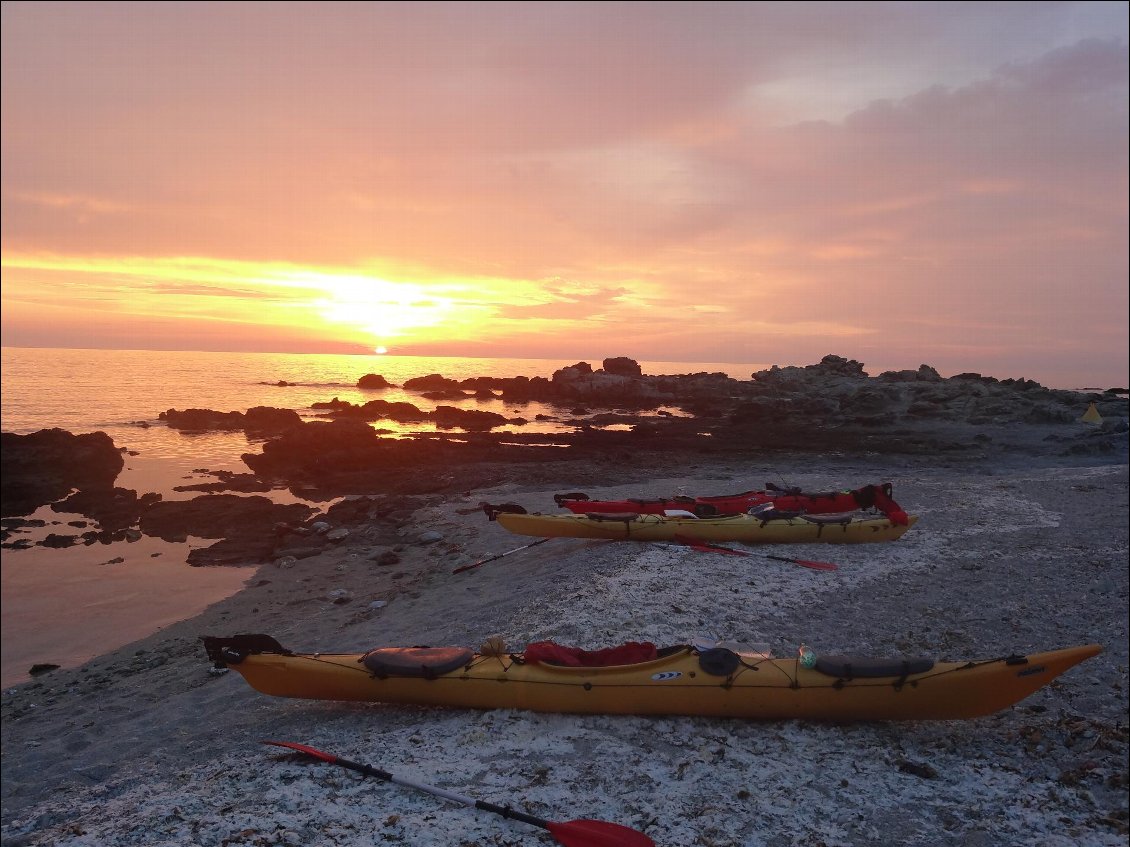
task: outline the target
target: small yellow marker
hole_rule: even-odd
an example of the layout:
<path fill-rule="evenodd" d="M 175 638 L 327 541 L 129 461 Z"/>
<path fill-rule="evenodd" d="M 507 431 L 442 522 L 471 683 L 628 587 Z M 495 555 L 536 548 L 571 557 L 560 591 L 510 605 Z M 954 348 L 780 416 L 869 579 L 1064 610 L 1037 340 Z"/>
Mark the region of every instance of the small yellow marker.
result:
<path fill-rule="evenodd" d="M 1103 419 L 1096 407 L 1096 404 L 1093 400 L 1089 405 L 1086 411 L 1080 419 L 1083 422 L 1095 424 L 1101 424 Z"/>

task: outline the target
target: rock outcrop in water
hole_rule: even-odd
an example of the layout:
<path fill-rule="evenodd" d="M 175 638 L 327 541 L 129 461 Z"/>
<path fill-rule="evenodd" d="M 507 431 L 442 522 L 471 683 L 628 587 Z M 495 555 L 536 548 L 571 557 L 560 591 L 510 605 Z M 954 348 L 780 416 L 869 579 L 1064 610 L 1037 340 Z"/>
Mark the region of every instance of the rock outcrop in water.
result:
<path fill-rule="evenodd" d="M 484 392 L 515 402 L 533 400 L 562 409 L 561 415 L 547 418 L 560 426 L 549 447 L 544 434 L 490 431 L 518 419 L 444 406 L 427 413 L 409 403 L 374 400 L 358 406 L 335 399 L 320 405 L 334 421 L 304 423 L 266 441 L 260 453 L 246 453 L 242 459 L 256 473 L 330 494 L 388 491 L 405 484 L 413 492 L 440 490 L 445 484 L 432 468 L 456 468 L 463 479 L 484 462 L 502 466 L 571 460 L 657 466 L 696 454 L 723 454 L 737 458 L 775 452 L 896 454 L 973 459 L 987 450 L 1059 452 L 1065 455 L 1116 455 L 1127 451 L 1127 399 L 1111 392 L 1093 394 L 1047 389 L 1028 379 L 999 379 L 968 373 L 945 379 L 931 366 L 867 376 L 862 363 L 830 354 L 812 366 L 769 368 L 741 381 L 720 373 L 647 376 L 632 359 L 607 359 L 599 370 L 584 361 L 560 369 L 549 379 L 479 377 L 458 382 L 433 375 L 404 383 L 417 389 Z M 431 421 L 462 430 L 457 433 L 418 433 L 412 438 L 384 439 L 367 423 L 385 417 L 403 423 Z M 1082 424 L 1079 418 L 1092 400 L 1106 420 L 1100 428 Z"/>
<path fill-rule="evenodd" d="M 299 415 L 295 410 L 261 406 L 251 408 L 245 413 L 235 411 L 222 412 L 206 409 L 167 410 L 159 414 L 158 419 L 165 421 L 170 428 L 188 431 L 231 430 L 241 430 L 260 435 L 282 432 L 290 427 L 302 423 Z"/>
<path fill-rule="evenodd" d="M 314 510 L 303 504 L 278 504 L 265 497 L 218 494 L 201 496 L 188 501 L 168 501 L 155 504 L 141 514 L 139 526 L 143 533 L 173 542 L 186 542 L 189 536 L 222 540 L 208 547 L 191 550 L 187 562 L 192 565 L 218 565 L 256 563 L 270 560 L 274 554 L 276 545 L 274 529 L 279 524 L 304 521 Z"/>
<path fill-rule="evenodd" d="M 111 490 L 114 482 L 124 466 L 124 458 L 107 433 L 99 432 L 76 435 L 61 429 L 48 429 L 25 435 L 0 432 L 0 517 L 26 515 L 38 508 L 68 496 L 73 491 Z"/>

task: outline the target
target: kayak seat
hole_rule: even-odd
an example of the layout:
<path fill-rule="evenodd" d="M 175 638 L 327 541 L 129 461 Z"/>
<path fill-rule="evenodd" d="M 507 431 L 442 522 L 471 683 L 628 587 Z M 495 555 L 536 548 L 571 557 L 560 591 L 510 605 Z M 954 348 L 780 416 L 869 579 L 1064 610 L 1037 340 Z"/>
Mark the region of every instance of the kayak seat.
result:
<path fill-rule="evenodd" d="M 630 522 L 638 520 L 640 516 L 638 513 L 626 512 L 622 513 L 586 513 L 586 518 L 600 522 Z"/>
<path fill-rule="evenodd" d="M 474 655 L 470 649 L 459 647 L 411 647 L 405 648 L 389 647 L 370 650 L 357 660 L 376 676 L 382 678 L 390 677 L 431 678 L 448 673 L 468 664 Z"/>
<path fill-rule="evenodd" d="M 849 680 L 855 678 L 900 677 L 927 672 L 933 668 L 934 660 L 926 658 L 912 659 L 877 659 L 846 655 L 838 656 L 821 656 L 816 659 L 815 670 L 826 675 Z"/>
<path fill-rule="evenodd" d="M 539 641 L 528 644 L 523 654 L 524 661 L 528 663 L 570 667 L 604 667 L 636 664 L 652 661 L 658 657 L 659 652 L 653 642 L 629 642 L 612 647 L 590 650 L 560 644 L 550 641 Z"/>

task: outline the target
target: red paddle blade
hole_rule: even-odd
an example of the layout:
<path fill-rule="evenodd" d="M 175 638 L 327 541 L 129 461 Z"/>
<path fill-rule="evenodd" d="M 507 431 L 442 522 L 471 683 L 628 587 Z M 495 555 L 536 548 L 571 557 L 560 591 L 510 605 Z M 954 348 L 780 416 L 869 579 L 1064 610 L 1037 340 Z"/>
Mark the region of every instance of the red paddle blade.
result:
<path fill-rule="evenodd" d="M 832 563 L 828 563 L 815 561 L 795 559 L 794 562 L 799 565 L 814 569 L 829 571 L 833 571 L 838 569 L 838 566 Z"/>
<path fill-rule="evenodd" d="M 596 820 L 583 819 L 566 822 L 549 822 L 546 827 L 558 842 L 566 847 L 655 847 L 654 841 L 641 832 L 622 825 Z"/>
<path fill-rule="evenodd" d="M 262 743 L 292 749 L 329 763 L 336 763 L 339 758 L 331 754 L 320 751 L 312 747 L 298 743 L 272 740 L 263 740 Z"/>

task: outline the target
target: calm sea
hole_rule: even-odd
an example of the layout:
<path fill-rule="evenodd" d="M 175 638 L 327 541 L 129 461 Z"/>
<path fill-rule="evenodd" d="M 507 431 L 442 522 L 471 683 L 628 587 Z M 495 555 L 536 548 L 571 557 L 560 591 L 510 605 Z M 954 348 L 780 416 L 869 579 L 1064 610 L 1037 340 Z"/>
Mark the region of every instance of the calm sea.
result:
<path fill-rule="evenodd" d="M 129 453 L 116 485 L 179 500 L 198 496 L 196 492 L 174 492 L 173 486 L 213 480 L 199 469 L 248 472 L 239 455 L 260 449 L 242 433 L 181 434 L 157 421 L 160 413 L 170 409 L 206 408 L 224 412 L 263 406 L 295 409 L 302 417 L 314 418 L 311 404 L 336 398 L 358 404 L 374 398 L 407 401 L 426 411 L 435 406 L 415 393 L 392 389 L 376 392 L 355 388 L 361 376 L 375 373 L 398 385 L 409 378 L 437 374 L 457 380 L 475 376 L 546 377 L 577 360 L 430 358 L 421 357 L 10 348 L 0 348 L 1 429 L 21 434 L 58 427 L 77 434 L 102 430 Z M 192 568 L 185 563 L 189 549 L 212 541 L 176 545 L 147 538 L 133 543 L 1 551 L 2 592 L 0 686 L 24 681 L 32 664 L 49 663 L 69 667 L 149 635 L 237 591 L 253 574 L 254 568 Z M 722 372 L 741 380 L 768 364 L 640 362 L 646 375 Z M 466 400 L 461 406 L 528 418 L 556 411 L 533 404 L 508 405 L 501 401 Z M 49 522 L 45 531 L 64 532 L 68 521 L 84 519 L 42 508 L 32 516 Z M 554 431 L 554 423 L 524 425 L 523 431 Z M 281 503 L 295 500 L 288 491 L 273 494 Z M 597 369 L 602 360 L 588 360 Z"/>

